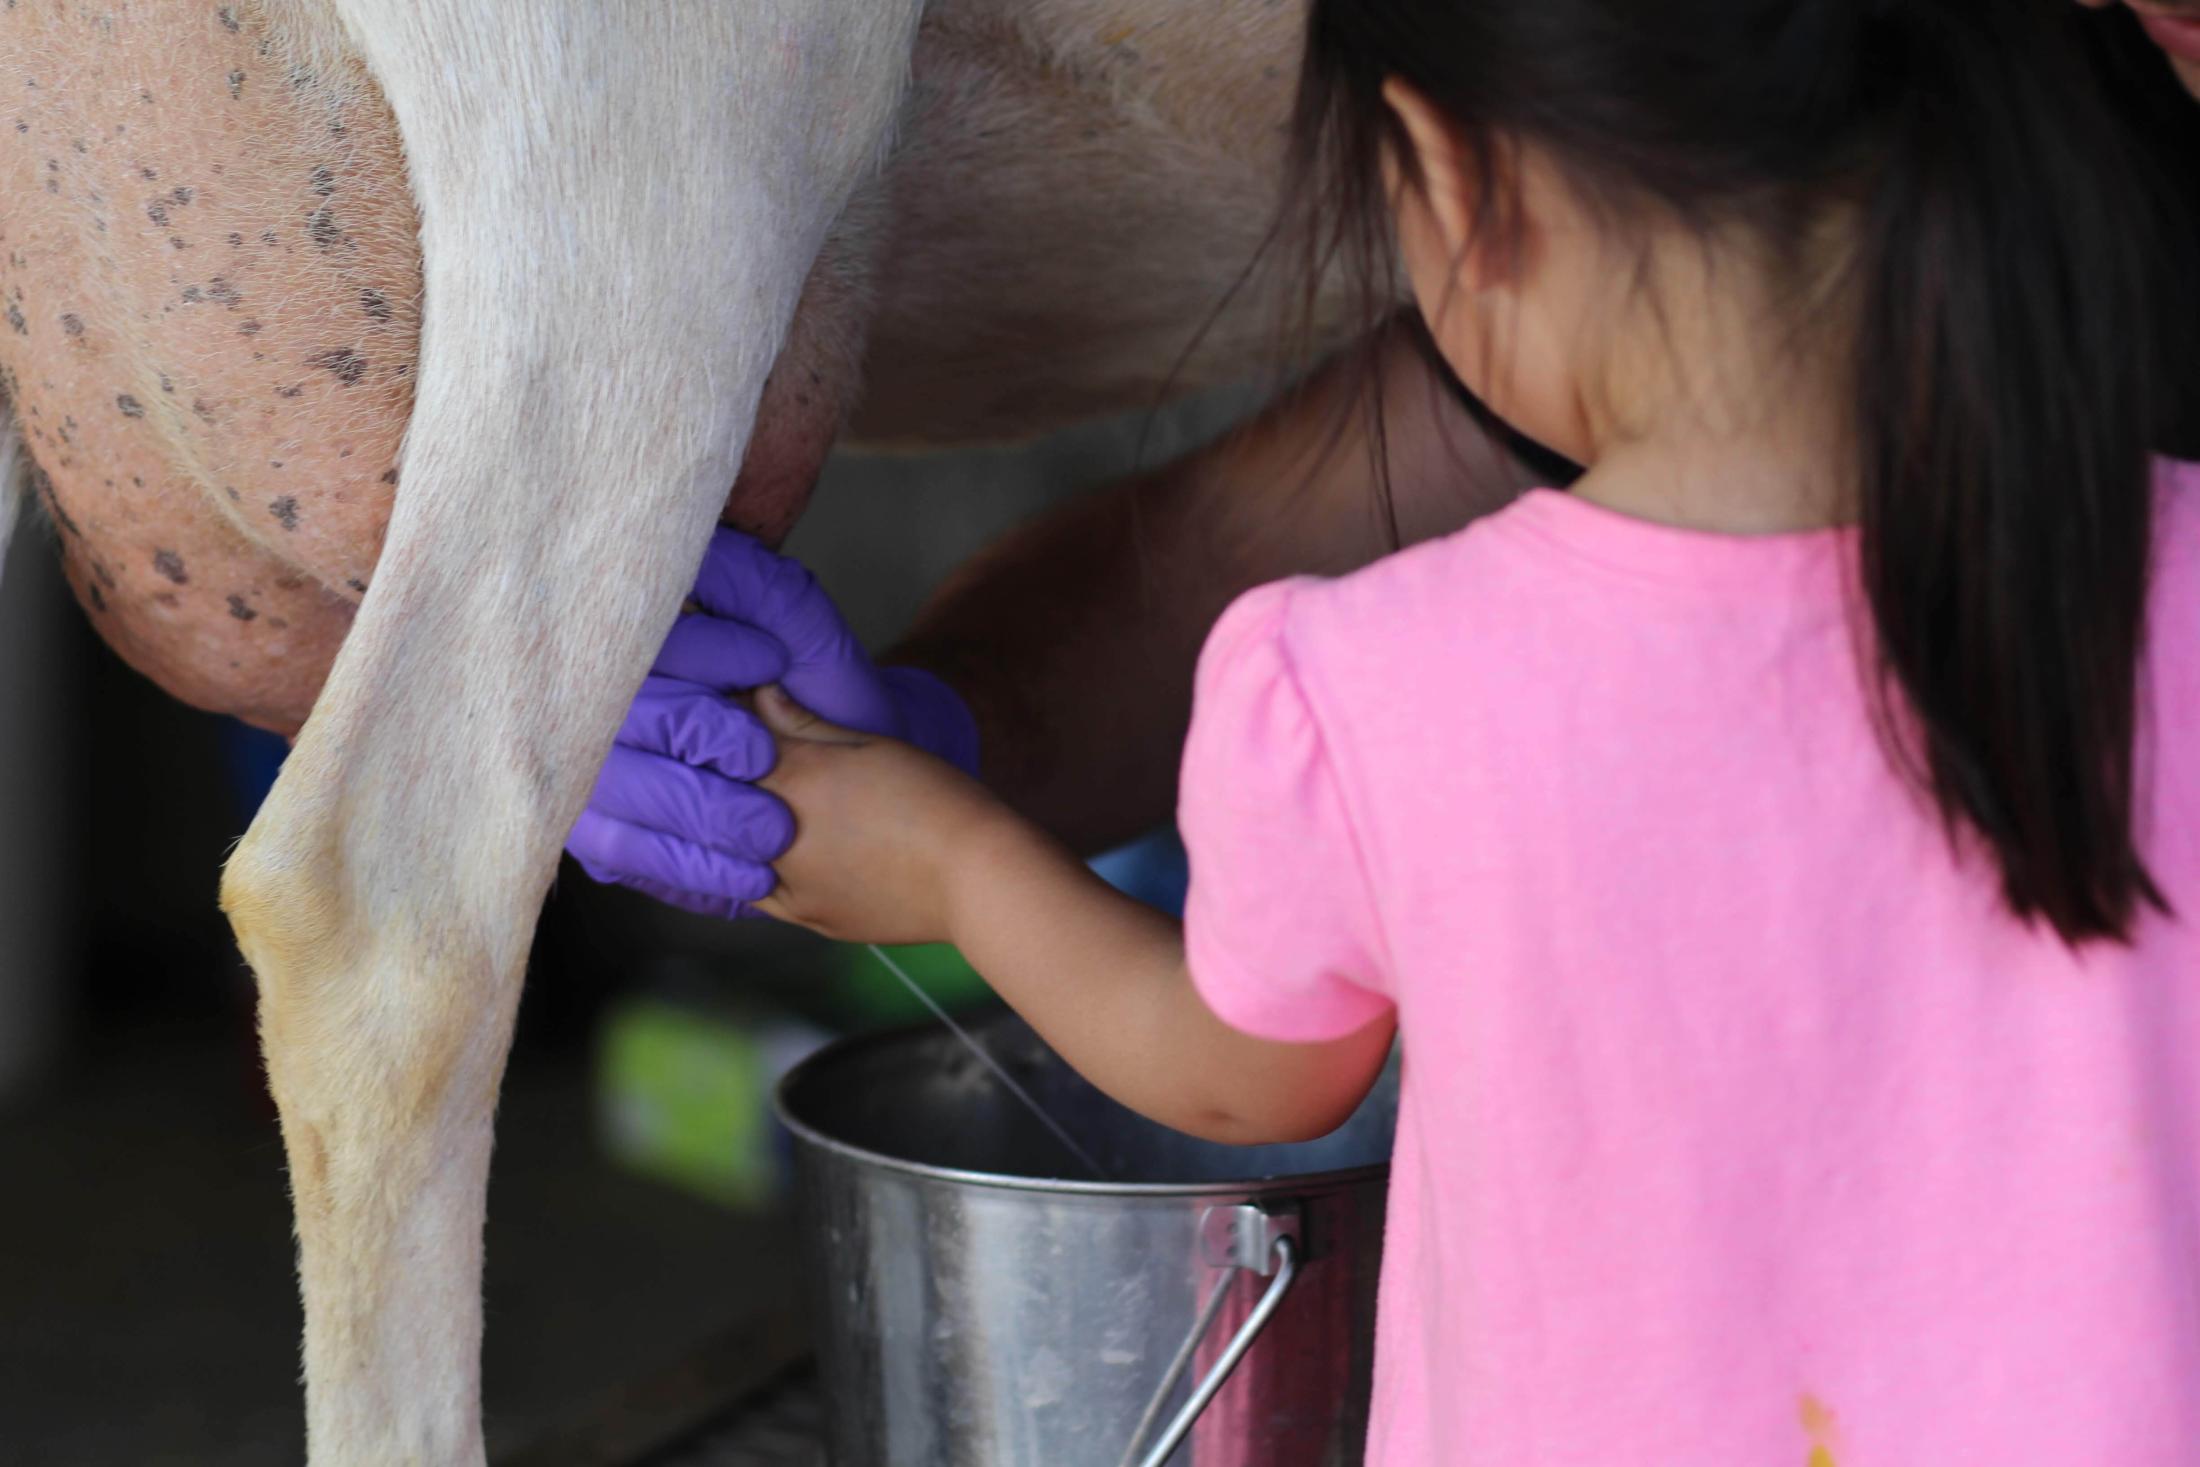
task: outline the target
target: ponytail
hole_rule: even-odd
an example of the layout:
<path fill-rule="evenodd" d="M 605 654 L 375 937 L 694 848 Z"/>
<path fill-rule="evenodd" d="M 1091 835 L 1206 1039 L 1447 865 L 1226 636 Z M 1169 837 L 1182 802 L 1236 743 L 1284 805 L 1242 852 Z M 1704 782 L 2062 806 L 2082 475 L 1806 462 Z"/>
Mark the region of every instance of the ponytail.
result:
<path fill-rule="evenodd" d="M 1882 60 L 1894 80 L 1885 161 L 1866 207 L 1860 258 L 1864 300 L 1858 347 L 1861 584 L 1877 633 L 1880 702 L 1891 748 L 1928 790 L 1952 833 L 1975 832 L 1998 865 L 2007 905 L 2024 919 L 2043 919 L 2068 943 L 2128 937 L 2139 906 L 2166 906 L 2139 853 L 2133 825 L 2138 692 L 2152 526 L 2149 447 L 2162 425 L 2166 360 L 2150 278 L 2163 266 L 2156 198 L 2073 48 L 2053 44 L 2035 0 L 1966 5 L 1916 1 L 1878 7 Z"/>

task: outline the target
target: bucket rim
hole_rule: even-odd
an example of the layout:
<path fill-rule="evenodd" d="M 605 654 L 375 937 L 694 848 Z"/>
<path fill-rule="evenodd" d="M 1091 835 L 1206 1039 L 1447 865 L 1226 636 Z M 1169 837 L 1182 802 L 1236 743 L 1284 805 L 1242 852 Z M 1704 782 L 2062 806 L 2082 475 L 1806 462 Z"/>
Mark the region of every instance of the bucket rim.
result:
<path fill-rule="evenodd" d="M 800 1144 L 844 1161 L 917 1179 L 1004 1191 L 1110 1198 L 1153 1199 L 1216 1198 L 1340 1191 L 1386 1178 L 1392 1166 L 1389 1158 L 1356 1166 L 1259 1178 L 1137 1183 L 1061 1178 L 1035 1178 L 941 1166 L 898 1157 L 834 1137 L 794 1115 L 788 1092 L 809 1072 L 855 1052 L 879 1048 L 929 1032 L 929 1026 L 915 1025 L 834 1040 L 796 1064 L 772 1087 L 773 1117 Z"/>

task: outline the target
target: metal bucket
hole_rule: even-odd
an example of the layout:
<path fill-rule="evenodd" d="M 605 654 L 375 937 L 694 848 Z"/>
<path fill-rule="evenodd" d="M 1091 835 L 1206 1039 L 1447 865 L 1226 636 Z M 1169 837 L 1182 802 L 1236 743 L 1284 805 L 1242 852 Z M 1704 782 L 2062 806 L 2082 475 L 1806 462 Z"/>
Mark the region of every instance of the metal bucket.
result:
<path fill-rule="evenodd" d="M 778 1114 L 793 1136 L 834 1462 L 849 1467 L 1355 1467 L 1364 1449 L 1389 1148 L 1396 1114 L 1393 1075 L 1337 1134 L 1305 1145 L 1237 1149 L 1198 1141 L 1145 1121 L 1080 1080 L 1012 1015 L 978 1028 L 978 1039 L 1108 1171 L 1099 1181 L 944 1029 L 910 1031 L 837 1044 L 797 1068 L 779 1088 Z"/>

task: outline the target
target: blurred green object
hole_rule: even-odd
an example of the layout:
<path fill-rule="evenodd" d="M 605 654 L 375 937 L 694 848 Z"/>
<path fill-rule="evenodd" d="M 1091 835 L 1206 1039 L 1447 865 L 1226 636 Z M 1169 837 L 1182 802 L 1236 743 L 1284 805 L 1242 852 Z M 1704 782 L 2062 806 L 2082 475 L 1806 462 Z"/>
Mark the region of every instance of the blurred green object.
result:
<path fill-rule="evenodd" d="M 770 1110 L 773 1089 L 787 1070 L 834 1036 L 933 1021 L 927 1010 L 866 947 L 804 940 L 792 948 L 740 964 L 738 980 L 719 964 L 672 961 L 656 966 L 641 989 L 613 1003 L 600 1022 L 595 1081 L 599 1129 L 605 1150 L 624 1167 L 722 1205 L 745 1210 L 772 1206 L 785 1192 L 787 1155 Z M 991 991 L 951 945 L 920 945 L 886 949 L 923 989 L 952 1013 L 992 1001 Z"/>
<path fill-rule="evenodd" d="M 644 997 L 617 1003 L 603 1021 L 597 1072 L 599 1122 L 604 1145 L 624 1166 L 728 1206 L 745 1209 L 769 1206 L 784 1189 L 784 1167 L 769 1103 L 778 1076 L 830 1037 L 800 1020 L 772 1015 L 752 1017 L 713 1012 L 680 1002 Z"/>
<path fill-rule="evenodd" d="M 832 981 L 837 1015 L 849 1030 L 896 1026 L 930 1019 L 930 1013 L 866 947 L 842 943 L 835 948 L 836 972 Z M 946 944 L 887 946 L 883 949 L 937 1002 L 952 1013 L 994 1001 L 993 991 L 953 946 Z"/>

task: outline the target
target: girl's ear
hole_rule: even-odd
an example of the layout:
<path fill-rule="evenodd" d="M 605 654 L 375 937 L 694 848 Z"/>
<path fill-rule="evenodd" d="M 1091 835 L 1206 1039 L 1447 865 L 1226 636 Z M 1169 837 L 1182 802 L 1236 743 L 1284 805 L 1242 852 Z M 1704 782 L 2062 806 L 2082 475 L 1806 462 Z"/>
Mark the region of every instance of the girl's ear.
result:
<path fill-rule="evenodd" d="M 1510 263 L 1498 239 L 1481 237 L 1476 222 L 1488 216 L 1476 197 L 1482 185 L 1470 160 L 1465 157 L 1441 113 L 1413 86 L 1394 77 L 1384 81 L 1383 95 L 1410 142 L 1412 159 L 1386 158 L 1390 188 L 1415 187 L 1444 256 L 1452 262 L 1460 284 L 1471 290 L 1484 290 L 1501 283 Z"/>

